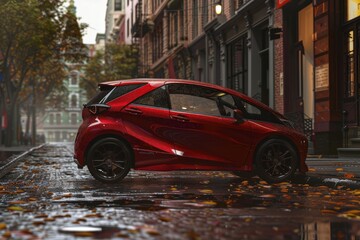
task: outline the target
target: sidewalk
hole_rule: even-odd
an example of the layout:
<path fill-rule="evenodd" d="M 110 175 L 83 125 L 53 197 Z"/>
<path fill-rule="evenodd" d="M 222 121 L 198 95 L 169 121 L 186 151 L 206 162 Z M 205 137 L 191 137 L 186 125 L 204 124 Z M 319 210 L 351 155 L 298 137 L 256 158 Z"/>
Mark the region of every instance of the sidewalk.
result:
<path fill-rule="evenodd" d="M 21 159 L 29 154 L 34 151 L 44 146 L 46 144 L 41 144 L 43 145 L 35 146 L 36 147 L 30 146 L 22 146 L 8 147 L 0 146 L 0 178 L 12 170 L 18 164 Z"/>
<path fill-rule="evenodd" d="M 305 182 L 309 184 L 321 185 L 325 185 L 334 188 L 341 187 L 345 187 L 355 189 L 360 189 L 360 158 L 348 158 L 326 157 L 317 157 L 309 156 L 306 161 L 309 168 L 309 170 L 306 174 L 305 179 L 300 180 L 301 182 Z"/>

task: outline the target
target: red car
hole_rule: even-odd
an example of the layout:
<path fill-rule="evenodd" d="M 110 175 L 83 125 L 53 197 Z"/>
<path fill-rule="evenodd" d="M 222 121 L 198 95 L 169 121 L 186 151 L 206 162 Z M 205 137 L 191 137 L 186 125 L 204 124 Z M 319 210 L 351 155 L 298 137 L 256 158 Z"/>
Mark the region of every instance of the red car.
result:
<path fill-rule="evenodd" d="M 127 175 L 130 169 L 167 171 L 172 170 L 212 170 L 231 171 L 238 175 L 255 173 L 268 182 L 279 182 L 291 179 L 298 168 L 300 172 L 306 172 L 308 168 L 305 162 L 307 151 L 307 140 L 305 136 L 294 129 L 285 117 L 259 102 L 233 90 L 210 84 L 187 80 L 161 79 L 133 79 L 99 83 L 100 92 L 85 106 L 82 113 L 83 122 L 80 127 L 75 142 L 75 161 L 79 168 L 87 166 L 94 178 L 101 181 L 111 183 L 119 181 Z"/>

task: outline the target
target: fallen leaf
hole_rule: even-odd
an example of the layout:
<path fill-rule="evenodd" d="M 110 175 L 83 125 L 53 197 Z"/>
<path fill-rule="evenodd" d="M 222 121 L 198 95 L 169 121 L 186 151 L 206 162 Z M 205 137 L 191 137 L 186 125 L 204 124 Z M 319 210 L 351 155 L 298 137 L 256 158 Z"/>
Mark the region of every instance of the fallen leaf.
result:
<path fill-rule="evenodd" d="M 0 230 L 3 230 L 7 228 L 7 225 L 4 223 L 0 223 Z"/>
<path fill-rule="evenodd" d="M 321 213 L 324 214 L 337 214 L 337 212 L 333 210 L 328 209 L 325 209 L 321 210 Z"/>
<path fill-rule="evenodd" d="M 7 208 L 9 211 L 25 211 L 25 209 L 19 206 L 11 206 Z"/>
<path fill-rule="evenodd" d="M 344 169 L 342 168 L 336 168 L 336 171 L 340 172 L 338 171 L 344 171 Z"/>
<path fill-rule="evenodd" d="M 260 196 L 262 198 L 276 198 L 276 195 L 272 194 L 265 194 Z"/>
<path fill-rule="evenodd" d="M 204 201 L 200 203 L 203 203 L 201 204 L 210 205 L 216 205 L 217 203 L 213 201 Z"/>
<path fill-rule="evenodd" d="M 345 173 L 344 176 L 345 178 L 350 179 L 355 177 L 356 176 L 352 173 Z"/>
<path fill-rule="evenodd" d="M 206 194 L 212 194 L 213 192 L 213 190 L 207 189 L 202 189 L 204 190 L 199 190 L 199 192 Z"/>
<path fill-rule="evenodd" d="M 6 231 L 2 236 L 5 238 L 10 238 L 11 236 L 11 232 L 10 231 Z"/>
<path fill-rule="evenodd" d="M 26 204 L 27 202 L 20 200 L 15 200 L 17 201 L 12 201 L 8 202 L 9 204 L 14 205 L 22 204 Z"/>

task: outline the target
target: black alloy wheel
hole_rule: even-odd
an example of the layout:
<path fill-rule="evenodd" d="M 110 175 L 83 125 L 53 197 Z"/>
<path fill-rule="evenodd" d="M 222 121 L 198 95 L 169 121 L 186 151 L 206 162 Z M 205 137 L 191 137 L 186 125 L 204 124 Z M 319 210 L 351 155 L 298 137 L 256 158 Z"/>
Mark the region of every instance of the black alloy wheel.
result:
<path fill-rule="evenodd" d="M 269 183 L 276 183 L 285 181 L 290 180 L 293 176 L 298 166 L 298 156 L 293 146 L 288 142 L 284 140 L 280 139 L 271 139 L 262 144 L 258 150 L 256 154 L 255 161 L 255 165 L 257 173 L 260 177 Z"/>
<path fill-rule="evenodd" d="M 87 165 L 90 172 L 94 178 L 100 181 L 107 183 L 113 183 L 118 182 L 124 178 L 128 173 L 130 169 L 133 158 L 130 150 L 125 143 L 115 138 L 105 138 L 98 141 L 92 145 L 88 152 L 87 157 Z"/>

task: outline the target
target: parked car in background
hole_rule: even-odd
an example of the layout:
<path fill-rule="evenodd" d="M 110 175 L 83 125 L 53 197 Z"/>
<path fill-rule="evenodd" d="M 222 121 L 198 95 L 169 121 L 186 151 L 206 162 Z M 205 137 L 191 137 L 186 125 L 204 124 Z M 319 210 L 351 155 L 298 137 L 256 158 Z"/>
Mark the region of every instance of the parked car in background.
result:
<path fill-rule="evenodd" d="M 210 84 L 187 80 L 163 79 L 133 79 L 99 83 L 100 92 L 89 102 L 85 105 L 82 114 L 83 121 L 79 129 L 75 143 L 75 161 L 79 168 L 87 166 L 94 178 L 103 182 L 112 183 L 122 180 L 128 173 L 130 169 L 167 171 L 174 170 L 211 170 L 231 171 L 238 175 L 254 173 L 268 182 L 273 183 L 290 180 L 296 171 L 306 172 L 307 139 L 303 134 L 296 131 L 285 117 L 262 103 L 233 90 Z"/>

